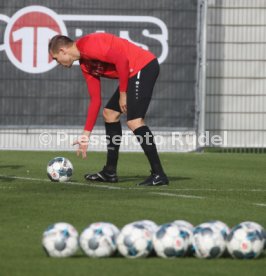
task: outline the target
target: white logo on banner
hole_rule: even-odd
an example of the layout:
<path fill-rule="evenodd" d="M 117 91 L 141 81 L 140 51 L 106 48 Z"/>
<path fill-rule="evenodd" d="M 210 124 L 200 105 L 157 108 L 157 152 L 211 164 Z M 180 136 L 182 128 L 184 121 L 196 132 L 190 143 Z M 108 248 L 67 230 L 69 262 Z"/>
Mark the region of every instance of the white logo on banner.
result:
<path fill-rule="evenodd" d="M 29 73 L 42 73 L 48 71 L 57 65 L 49 56 L 48 47 L 49 40 L 55 35 L 60 33 L 66 35 L 67 31 L 65 25 L 55 12 L 47 8 L 39 6 L 31 6 L 22 9 L 15 13 L 8 22 L 5 32 L 4 39 L 4 48 L 10 61 L 18 68 Z"/>
<path fill-rule="evenodd" d="M 9 59 L 16 67 L 25 72 L 32 73 L 41 73 L 49 71 L 56 66 L 56 62 L 51 59 L 48 52 L 48 45 L 49 41 L 54 35 L 59 34 L 67 35 L 67 30 L 64 21 L 84 22 L 117 22 L 122 23 L 126 22 L 141 23 L 151 23 L 156 25 L 160 28 L 161 34 L 153 34 L 147 29 L 142 29 L 142 36 L 156 40 L 161 44 L 162 50 L 158 59 L 159 63 L 163 63 L 168 55 L 168 31 L 167 27 L 163 21 L 155 17 L 147 16 L 127 16 L 105 15 L 59 15 L 52 10 L 48 8 L 40 6 L 30 6 L 18 10 L 10 19 L 7 15 L 0 14 L 0 21 L 4 21 L 7 25 L 4 36 L 4 44 L 0 45 L 0 51 L 5 50 Z M 147 50 L 150 48 L 147 45 L 134 41 L 130 38 L 129 31 L 123 29 L 119 32 L 119 36 L 125 38 L 134 43 Z M 82 29 L 75 29 L 76 38 L 83 35 Z M 104 30 L 95 30 L 99 32 L 104 32 Z"/>

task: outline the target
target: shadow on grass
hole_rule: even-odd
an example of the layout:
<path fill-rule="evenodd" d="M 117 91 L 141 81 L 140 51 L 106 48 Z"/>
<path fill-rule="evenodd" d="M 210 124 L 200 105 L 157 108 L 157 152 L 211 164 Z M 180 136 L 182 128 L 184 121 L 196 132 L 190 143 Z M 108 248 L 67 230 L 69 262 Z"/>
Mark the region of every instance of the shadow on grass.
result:
<path fill-rule="evenodd" d="M 3 182 L 12 182 L 16 180 L 13 176 L 0 176 L 0 181 Z"/>
<path fill-rule="evenodd" d="M 106 259 L 125 259 L 125 257 L 116 252 L 114 255 L 106 257 L 96 258 L 92 258 L 86 255 L 81 253 L 70 257 L 73 258 L 78 258 L 76 259 L 84 258 L 88 258 L 97 260 L 98 258 L 98 260 L 101 259 L 101 260 Z M 148 259 L 152 258 L 158 258 L 155 254 L 153 255 L 151 255 L 146 258 L 150 258 Z"/>
<path fill-rule="evenodd" d="M 100 258 L 101 259 L 124 259 L 126 258 L 119 253 L 117 251 L 115 254 L 109 257 Z M 187 260 L 191 259 L 198 260 L 203 260 L 195 257 L 196 256 L 191 255 L 187 255 L 183 257 L 177 257 L 174 259 Z M 221 257 L 212 259 L 213 260 L 233 260 L 233 258 L 227 253 L 222 256 Z M 150 255 L 145 258 L 147 259 L 163 259 L 157 256 L 155 252 L 153 251 Z M 71 257 L 72 258 L 78 258 L 76 259 L 83 258 L 90 258 L 90 257 L 84 254 L 80 253 Z M 261 260 L 265 261 L 266 257 L 266 253 L 262 253 L 256 260 Z M 243 261 L 243 259 L 238 259 L 238 261 Z M 94 258 L 97 259 L 99 260 L 99 258 Z M 237 260 L 235 259 L 234 259 L 235 262 Z M 137 258 L 135 259 L 139 259 L 141 258 Z"/>
<path fill-rule="evenodd" d="M 3 171 L 4 174 L 4 169 L 8 169 L 17 170 L 24 167 L 23 165 L 0 165 L 0 175 Z M 7 175 L 5 176 L 0 176 L 0 181 L 5 182 L 11 182 L 16 180 L 15 177 L 16 176 L 11 175 Z"/>
<path fill-rule="evenodd" d="M 146 179 L 147 177 L 147 175 L 143 176 L 145 175 L 136 175 L 138 176 L 127 177 L 125 176 L 119 177 L 119 183 L 121 183 L 133 181 L 140 182 Z M 171 176 L 169 177 L 168 178 L 170 182 L 180 181 L 191 180 L 191 178 L 189 177 L 182 177 L 180 176 L 178 177 Z"/>
<path fill-rule="evenodd" d="M 14 170 L 19 169 L 25 166 L 21 165 L 0 165 L 0 169 L 16 169 Z"/>

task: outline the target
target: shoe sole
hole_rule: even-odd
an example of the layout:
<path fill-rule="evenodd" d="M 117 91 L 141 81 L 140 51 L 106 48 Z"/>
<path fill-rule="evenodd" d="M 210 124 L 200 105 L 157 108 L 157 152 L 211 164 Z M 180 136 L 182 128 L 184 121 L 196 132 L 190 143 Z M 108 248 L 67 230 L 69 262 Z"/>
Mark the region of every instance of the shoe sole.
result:
<path fill-rule="evenodd" d="M 86 181 L 96 182 L 107 183 L 117 183 L 118 181 L 119 180 L 111 181 L 106 181 L 102 179 L 92 179 L 84 177 Z"/>

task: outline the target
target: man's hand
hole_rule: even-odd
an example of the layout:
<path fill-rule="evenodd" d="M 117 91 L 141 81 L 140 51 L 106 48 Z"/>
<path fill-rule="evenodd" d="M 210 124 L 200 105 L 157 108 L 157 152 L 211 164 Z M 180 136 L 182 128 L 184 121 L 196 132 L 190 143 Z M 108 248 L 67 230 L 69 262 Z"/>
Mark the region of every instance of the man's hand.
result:
<path fill-rule="evenodd" d="M 126 105 L 127 99 L 127 94 L 126 92 L 122 92 L 121 90 L 120 95 L 119 103 L 120 107 L 120 108 L 123 113 L 127 113 L 127 103 Z"/>
<path fill-rule="evenodd" d="M 84 131 L 82 135 L 80 136 L 79 136 L 78 140 L 74 141 L 73 144 L 74 145 L 78 145 L 77 154 L 77 156 L 79 156 L 81 152 L 81 154 L 83 159 L 85 159 L 87 156 L 87 150 L 89 141 L 90 131 Z"/>

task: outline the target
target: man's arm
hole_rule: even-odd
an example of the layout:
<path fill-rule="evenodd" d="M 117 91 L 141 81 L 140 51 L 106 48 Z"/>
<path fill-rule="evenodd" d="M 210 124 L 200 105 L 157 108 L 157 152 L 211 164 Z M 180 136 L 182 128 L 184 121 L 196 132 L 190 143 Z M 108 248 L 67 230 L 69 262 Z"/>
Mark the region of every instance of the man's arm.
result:
<path fill-rule="evenodd" d="M 87 84 L 89 96 L 90 96 L 90 102 L 88 106 L 88 109 L 86 122 L 84 127 L 83 134 L 78 138 L 79 139 L 72 144 L 75 145 L 79 145 L 79 148 L 77 150 L 77 156 L 81 153 L 83 158 L 86 158 L 86 154 L 88 146 L 89 138 L 89 137 L 97 119 L 98 114 L 101 106 L 101 86 L 100 79 L 96 77 L 94 77 L 82 71 Z"/>
<path fill-rule="evenodd" d="M 83 74 L 87 84 L 88 91 L 90 98 L 90 102 L 88 106 L 88 109 L 86 122 L 84 127 L 84 131 L 92 131 L 93 128 L 96 122 L 101 105 L 101 85 L 100 78 L 95 77 L 83 72 Z"/>

